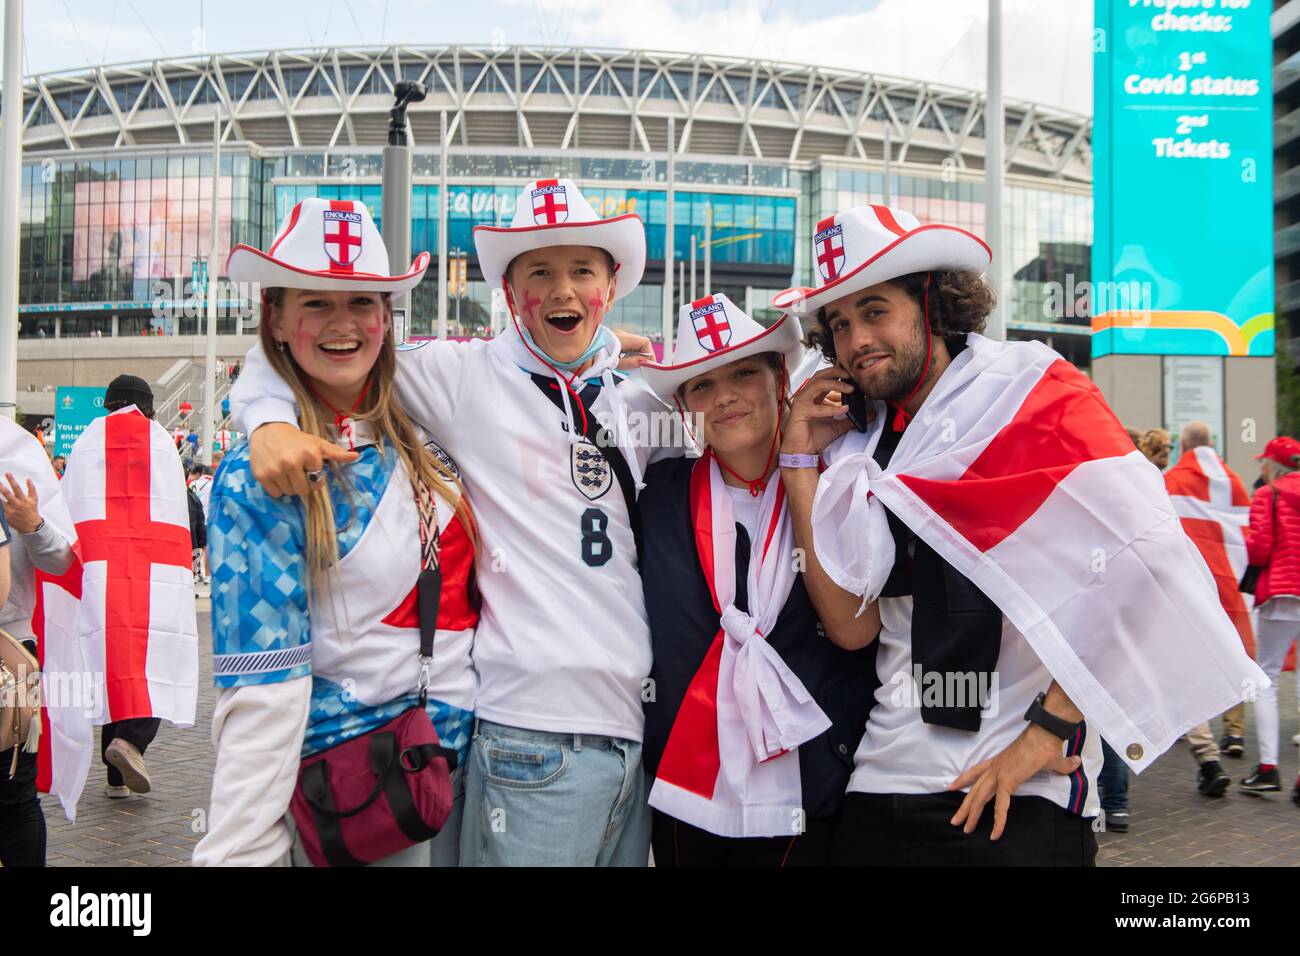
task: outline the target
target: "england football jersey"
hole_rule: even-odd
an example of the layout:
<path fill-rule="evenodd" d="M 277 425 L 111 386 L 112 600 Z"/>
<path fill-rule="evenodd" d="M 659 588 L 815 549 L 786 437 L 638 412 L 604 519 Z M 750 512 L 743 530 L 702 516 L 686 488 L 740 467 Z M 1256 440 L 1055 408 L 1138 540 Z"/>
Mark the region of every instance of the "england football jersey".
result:
<path fill-rule="evenodd" d="M 480 531 L 479 584 L 484 603 L 472 654 L 480 682 L 476 716 L 514 727 L 551 732 L 597 734 L 640 741 L 643 733 L 642 692 L 651 667 L 651 647 L 629 507 L 615 474 L 598 448 L 579 434 L 583 411 L 618 427 L 619 445 L 636 480 L 654 458 L 682 450 L 652 445 L 654 428 L 644 427 L 653 415 L 672 415 L 641 383 L 616 374 L 618 347 L 607 347 L 572 388 L 593 397 L 588 410 L 560 392 L 557 380 L 528 350 L 514 328 L 495 339 L 464 343 L 433 341 L 399 352 L 397 384 L 404 409 L 458 461 Z M 269 366 L 259 346 L 252 350 L 231 396 L 235 414 L 248 434 L 269 421 L 296 421 L 290 388 Z"/>

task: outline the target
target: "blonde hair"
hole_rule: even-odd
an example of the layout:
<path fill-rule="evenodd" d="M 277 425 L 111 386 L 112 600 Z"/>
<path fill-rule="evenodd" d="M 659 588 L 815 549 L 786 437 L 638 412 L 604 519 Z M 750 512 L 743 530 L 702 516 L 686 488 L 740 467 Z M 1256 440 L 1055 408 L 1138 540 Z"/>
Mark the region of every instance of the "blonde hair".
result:
<path fill-rule="evenodd" d="M 386 455 L 390 443 L 418 491 L 419 481 L 448 501 L 456 501 L 455 510 L 469 536 L 472 546 L 477 550 L 477 532 L 461 481 L 421 442 L 415 426 L 397 401 L 395 389 L 396 350 L 391 321 L 387 323 L 383 343 L 370 375 L 374 376 L 360 408 L 350 413 L 353 420 L 369 422 L 380 442 L 381 454 Z M 258 333 L 270 365 L 291 386 L 299 411 L 299 427 L 303 432 L 332 440 L 325 427 L 334 416 L 308 385 L 306 376 L 289 350 L 277 347 L 270 319 L 276 310 L 284 309 L 284 288 L 274 288 L 263 291 L 263 314 Z M 315 596 L 328 586 L 328 573 L 338 562 L 338 534 L 330 498 L 323 485 L 304 499 L 307 571 L 310 591 Z M 330 470 L 351 496 L 353 488 L 342 469 L 336 462 L 329 462 Z M 386 318 L 392 318 L 390 293 L 380 293 Z"/>

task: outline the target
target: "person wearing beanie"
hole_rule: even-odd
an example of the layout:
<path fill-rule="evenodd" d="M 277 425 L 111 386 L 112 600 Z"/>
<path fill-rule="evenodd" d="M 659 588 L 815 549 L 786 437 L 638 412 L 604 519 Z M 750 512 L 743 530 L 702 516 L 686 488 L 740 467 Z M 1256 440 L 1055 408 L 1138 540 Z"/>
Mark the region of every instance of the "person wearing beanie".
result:
<path fill-rule="evenodd" d="M 104 407 L 107 411 L 112 412 L 134 404 L 146 418 L 153 419 L 155 415 L 153 393 L 147 382 L 143 379 L 129 374 L 122 374 L 113 379 L 105 394 Z"/>

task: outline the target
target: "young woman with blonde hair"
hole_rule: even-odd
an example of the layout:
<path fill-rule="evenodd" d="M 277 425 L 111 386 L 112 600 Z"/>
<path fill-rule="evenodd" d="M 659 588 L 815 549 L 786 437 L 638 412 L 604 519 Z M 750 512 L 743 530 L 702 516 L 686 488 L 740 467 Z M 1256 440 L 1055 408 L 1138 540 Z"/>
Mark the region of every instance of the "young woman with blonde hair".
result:
<path fill-rule="evenodd" d="M 220 690 L 212 725 L 217 755 L 208 833 L 195 850 L 195 863 L 210 865 L 456 865 L 461 798 L 458 770 L 470 741 L 477 682 L 469 655 L 478 615 L 473 594 L 474 528 L 454 462 L 415 427 L 396 401 L 393 384 L 396 356 L 390 296 L 417 285 L 430 260 L 423 252 L 404 275 L 390 276 L 382 240 L 362 203 L 307 199 L 294 208 L 268 252 L 237 246 L 227 267 L 232 280 L 260 282 L 263 291 L 262 344 L 276 372 L 293 387 L 300 428 L 358 453 L 355 462 L 333 463 L 309 476 L 316 489 L 307 498 L 272 497 L 254 477 L 247 444 L 228 452 L 214 480 L 208 512 L 215 682 Z"/>

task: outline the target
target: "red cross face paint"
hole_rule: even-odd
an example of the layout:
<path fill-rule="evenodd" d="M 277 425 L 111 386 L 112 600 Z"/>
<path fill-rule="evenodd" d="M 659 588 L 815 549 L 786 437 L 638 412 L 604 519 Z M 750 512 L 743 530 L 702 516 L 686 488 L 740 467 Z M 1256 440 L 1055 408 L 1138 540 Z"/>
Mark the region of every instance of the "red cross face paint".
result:
<path fill-rule="evenodd" d="M 558 362 L 572 362 L 586 351 L 604 317 L 609 299 L 613 294 L 615 281 L 604 250 L 582 246 L 558 246 L 533 250 L 520 255 L 512 262 L 507 275 L 516 302 L 520 303 L 520 320 L 536 344 L 552 359 Z"/>
<path fill-rule="evenodd" d="M 366 291 L 338 291 L 286 290 L 282 306 L 273 318 L 273 328 L 278 338 L 286 341 L 295 360 L 322 399 L 339 408 L 349 408 L 361 393 L 383 345 L 387 319 L 381 293 Z"/>

